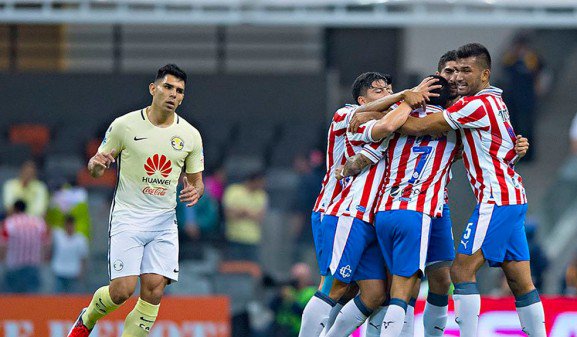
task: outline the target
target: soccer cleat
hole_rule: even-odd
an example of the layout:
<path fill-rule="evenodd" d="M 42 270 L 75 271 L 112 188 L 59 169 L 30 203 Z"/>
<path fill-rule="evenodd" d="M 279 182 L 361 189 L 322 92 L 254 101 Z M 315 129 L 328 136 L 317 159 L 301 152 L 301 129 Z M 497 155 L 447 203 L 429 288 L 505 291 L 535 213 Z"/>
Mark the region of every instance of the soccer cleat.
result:
<path fill-rule="evenodd" d="M 74 323 L 72 327 L 67 336 L 68 337 L 88 337 L 90 334 L 92 330 L 88 329 L 84 324 L 82 320 L 82 316 L 87 309 L 88 308 L 83 308 L 77 319 Z"/>

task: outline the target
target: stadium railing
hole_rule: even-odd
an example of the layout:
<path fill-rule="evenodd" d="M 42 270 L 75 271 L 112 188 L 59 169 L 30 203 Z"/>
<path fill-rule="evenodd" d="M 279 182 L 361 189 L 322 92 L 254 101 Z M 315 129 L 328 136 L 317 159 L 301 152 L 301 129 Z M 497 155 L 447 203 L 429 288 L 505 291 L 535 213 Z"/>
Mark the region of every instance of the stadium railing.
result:
<path fill-rule="evenodd" d="M 530 25 L 534 27 L 558 27 L 577 26 L 577 2 L 568 0 L 462 0 L 458 1 L 440 0 L 391 1 L 375 0 L 166 0 L 159 1 L 145 0 L 0 0 L 0 23 L 114 23 L 123 24 L 136 23 L 159 24 L 230 24 L 234 25 L 246 23 L 276 25 L 353 26 L 400 26 L 431 25 L 452 26 L 465 24 L 470 25 L 490 25 L 507 26 Z"/>

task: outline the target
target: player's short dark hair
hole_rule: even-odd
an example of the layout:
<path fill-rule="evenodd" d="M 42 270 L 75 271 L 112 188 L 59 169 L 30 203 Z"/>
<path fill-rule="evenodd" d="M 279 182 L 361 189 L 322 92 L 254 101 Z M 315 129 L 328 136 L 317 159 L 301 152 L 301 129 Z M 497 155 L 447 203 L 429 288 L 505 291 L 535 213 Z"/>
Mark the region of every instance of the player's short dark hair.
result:
<path fill-rule="evenodd" d="M 450 96 L 450 85 L 446 79 L 439 75 L 432 75 L 428 76 L 439 80 L 433 85 L 440 85 L 443 87 L 430 91 L 440 95 L 437 97 L 431 97 L 428 104 L 440 106 L 444 108 L 447 104 L 449 100 Z"/>
<path fill-rule="evenodd" d="M 168 64 L 158 69 L 157 74 L 155 80 L 155 82 L 160 79 L 162 79 L 167 75 L 172 75 L 186 83 L 187 79 L 187 76 L 185 72 L 176 65 L 174 64 Z"/>
<path fill-rule="evenodd" d="M 449 50 L 441 56 L 438 62 L 438 67 L 437 71 L 440 73 L 446 65 L 446 63 L 447 63 L 451 61 L 457 61 L 457 54 L 456 50 Z"/>
<path fill-rule="evenodd" d="M 387 84 L 392 84 L 392 79 L 391 75 L 387 74 L 382 74 L 378 72 L 365 72 L 358 76 L 355 80 L 352 87 L 352 95 L 355 103 L 357 103 L 358 97 L 366 94 L 367 90 L 372 87 L 371 86 L 373 82 L 379 80 L 383 80 Z"/>
<path fill-rule="evenodd" d="M 457 53 L 457 58 L 460 59 L 472 57 L 477 57 L 478 63 L 485 69 L 491 69 L 491 57 L 489 52 L 486 47 L 479 43 L 471 43 L 462 46 L 458 48 Z"/>
<path fill-rule="evenodd" d="M 19 213 L 25 212 L 27 206 L 25 202 L 22 200 L 20 199 L 16 201 L 15 202 L 13 206 L 15 211 Z"/>

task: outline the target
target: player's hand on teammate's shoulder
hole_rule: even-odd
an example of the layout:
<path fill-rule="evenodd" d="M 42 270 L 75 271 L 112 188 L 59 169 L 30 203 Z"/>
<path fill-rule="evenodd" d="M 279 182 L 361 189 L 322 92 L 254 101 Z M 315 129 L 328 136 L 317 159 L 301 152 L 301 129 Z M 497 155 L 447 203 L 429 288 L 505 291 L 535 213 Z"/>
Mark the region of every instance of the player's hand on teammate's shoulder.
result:
<path fill-rule="evenodd" d="M 408 104 L 413 110 L 421 107 L 425 107 L 426 103 L 426 97 L 422 92 L 416 91 L 406 90 L 402 93 L 404 102 Z"/>
<path fill-rule="evenodd" d="M 438 97 L 439 95 L 438 93 L 434 93 L 431 91 L 438 89 L 442 87 L 441 85 L 437 84 L 438 80 L 437 78 L 429 77 L 425 77 L 419 85 L 408 91 L 409 92 L 416 92 L 420 93 L 425 96 L 425 101 L 429 101 L 430 98 L 434 97 Z"/>
<path fill-rule="evenodd" d="M 371 120 L 379 119 L 384 116 L 384 113 L 379 111 L 368 111 L 364 112 L 355 112 L 352 117 L 348 127 L 348 132 L 356 133 L 361 125 Z"/>
<path fill-rule="evenodd" d="M 529 148 L 529 140 L 521 135 L 517 135 L 516 138 L 515 145 L 514 149 L 519 158 L 521 158 L 525 156 Z"/>
<path fill-rule="evenodd" d="M 198 201 L 200 197 L 200 195 L 197 190 L 196 187 L 189 183 L 187 178 L 186 175 L 183 179 L 184 186 L 180 193 L 179 198 L 181 202 L 186 203 L 186 207 L 191 207 L 195 205 Z"/>

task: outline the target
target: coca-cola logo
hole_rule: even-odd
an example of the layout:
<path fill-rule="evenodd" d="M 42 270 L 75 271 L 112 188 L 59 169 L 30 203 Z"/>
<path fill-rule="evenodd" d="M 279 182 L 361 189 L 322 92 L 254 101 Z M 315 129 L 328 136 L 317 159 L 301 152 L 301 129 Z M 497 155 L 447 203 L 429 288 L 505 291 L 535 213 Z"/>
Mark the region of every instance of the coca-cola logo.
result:
<path fill-rule="evenodd" d="M 142 193 L 146 195 L 159 196 L 163 196 L 166 194 L 167 188 L 161 187 L 148 187 L 148 186 L 143 188 Z"/>

